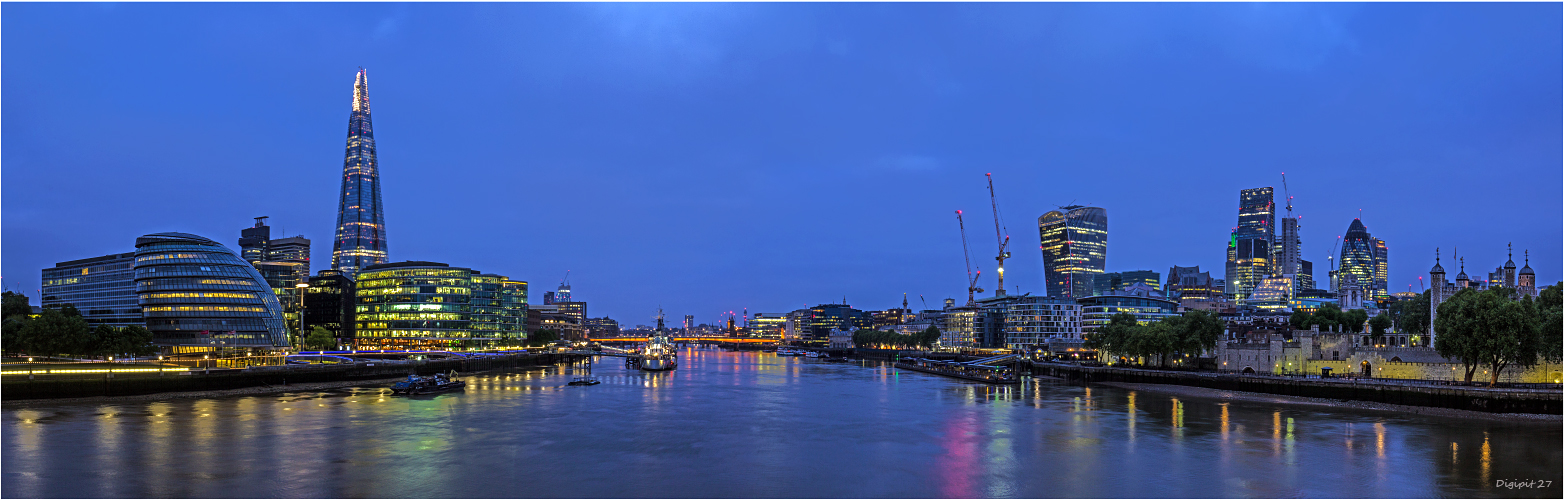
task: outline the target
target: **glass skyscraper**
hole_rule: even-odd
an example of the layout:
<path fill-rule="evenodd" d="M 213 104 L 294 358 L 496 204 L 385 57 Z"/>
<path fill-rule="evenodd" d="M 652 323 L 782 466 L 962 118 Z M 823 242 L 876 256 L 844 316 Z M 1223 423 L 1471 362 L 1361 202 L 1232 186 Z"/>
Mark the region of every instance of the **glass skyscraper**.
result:
<path fill-rule="evenodd" d="M 1054 297 L 1066 297 L 1079 298 L 1091 296 L 1095 276 L 1104 273 L 1107 248 L 1107 210 L 1095 207 L 1069 206 L 1043 215 L 1038 219 L 1040 235 L 1040 245 L 1044 261 L 1047 295 Z"/>
<path fill-rule="evenodd" d="M 1370 235 L 1360 219 L 1356 218 L 1351 223 L 1343 239 L 1338 276 L 1339 287 L 1343 285 L 1352 276 L 1355 283 L 1364 288 L 1366 297 L 1387 297 L 1387 283 L 1386 270 L 1387 250 L 1385 242 Z"/>
<path fill-rule="evenodd" d="M 1232 233 L 1227 252 L 1225 294 L 1237 303 L 1243 303 L 1262 280 L 1274 272 L 1273 257 L 1273 247 L 1276 240 L 1275 219 L 1275 210 L 1272 187 L 1246 189 L 1241 191 L 1238 224 Z"/>
<path fill-rule="evenodd" d="M 134 252 L 56 263 L 56 267 L 42 269 L 41 304 L 43 308 L 60 308 L 67 304 L 75 306 L 89 324 L 103 324 L 119 327 L 144 324 L 134 281 Z"/>
<path fill-rule="evenodd" d="M 211 240 L 197 235 L 170 232 L 145 235 L 136 240 L 134 274 L 139 303 L 156 344 L 170 348 L 173 353 L 201 352 L 233 347 L 265 349 L 287 347 L 289 343 L 281 304 L 259 271 L 238 254 Z"/>
<path fill-rule="evenodd" d="M 378 166 L 372 128 L 367 86 L 367 72 L 361 67 L 357 74 L 347 139 L 342 186 L 340 193 L 340 205 L 332 257 L 332 268 L 351 276 L 368 266 L 387 262 L 388 251 L 382 205 Z"/>

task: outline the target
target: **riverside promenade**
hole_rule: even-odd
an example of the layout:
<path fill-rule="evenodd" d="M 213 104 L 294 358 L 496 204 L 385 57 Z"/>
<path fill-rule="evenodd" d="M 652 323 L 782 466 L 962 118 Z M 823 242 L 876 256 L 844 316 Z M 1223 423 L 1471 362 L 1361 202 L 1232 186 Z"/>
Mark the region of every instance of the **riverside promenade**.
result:
<path fill-rule="evenodd" d="M 171 368 L 163 370 L 147 368 L 143 365 L 92 364 L 87 366 L 103 369 L 32 370 L 8 367 L 0 381 L 0 399 L 8 400 L 72 398 L 107 396 L 131 396 L 170 392 L 212 391 L 261 387 L 279 387 L 294 384 L 337 382 L 393 378 L 414 374 L 426 375 L 449 372 L 474 372 L 549 365 L 580 360 L 583 356 L 569 353 L 535 353 L 531 354 L 500 354 L 428 360 L 404 360 L 362 359 L 349 363 L 259 366 L 235 369 Z"/>
<path fill-rule="evenodd" d="M 1558 385 L 1552 388 L 1453 385 L 1449 382 L 1388 379 L 1328 378 L 1146 369 L 1083 365 L 1049 362 L 1031 362 L 1031 370 L 1034 375 L 1051 376 L 1078 383 L 1116 382 L 1121 383 L 1167 384 L 1290 396 L 1343 400 L 1366 401 L 1399 405 L 1433 407 L 1495 413 L 1509 413 L 1562 414 L 1562 388 Z"/>

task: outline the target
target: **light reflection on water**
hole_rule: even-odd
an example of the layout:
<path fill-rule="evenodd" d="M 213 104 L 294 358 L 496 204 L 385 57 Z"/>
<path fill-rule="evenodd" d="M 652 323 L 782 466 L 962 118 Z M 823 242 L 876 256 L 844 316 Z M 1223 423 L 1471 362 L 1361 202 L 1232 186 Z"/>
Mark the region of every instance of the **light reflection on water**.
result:
<path fill-rule="evenodd" d="M 0 416 L 0 491 L 6 497 L 1248 497 L 1561 497 L 1561 428 L 1238 402 L 1027 382 L 1021 386 L 989 386 L 896 369 L 882 362 L 836 363 L 758 353 L 685 350 L 678 371 L 659 373 L 633 372 L 609 357 L 595 364 L 467 376 L 465 393 L 408 398 L 387 396 L 375 387 L 263 396 L 114 404 L 10 405 Z M 1504 490 L 1492 485 L 1498 479 L 1555 480 L 1550 490 Z M 603 384 L 571 388 L 564 383 L 590 373 Z"/>

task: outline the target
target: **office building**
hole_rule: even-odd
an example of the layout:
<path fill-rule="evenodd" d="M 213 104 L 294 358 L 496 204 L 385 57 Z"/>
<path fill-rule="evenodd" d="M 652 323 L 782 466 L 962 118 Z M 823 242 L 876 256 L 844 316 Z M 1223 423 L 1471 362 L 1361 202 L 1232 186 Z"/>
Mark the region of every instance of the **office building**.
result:
<path fill-rule="evenodd" d="M 590 338 L 612 338 L 621 336 L 621 331 L 618 322 L 608 317 L 601 318 L 588 318 L 584 320 L 584 327 L 587 331 Z"/>
<path fill-rule="evenodd" d="M 787 324 L 787 315 L 779 313 L 756 313 L 751 318 L 749 322 L 749 329 L 752 337 L 763 338 L 772 338 L 779 339 L 783 338 Z"/>
<path fill-rule="evenodd" d="M 1276 239 L 1275 224 L 1275 208 L 1273 200 L 1273 188 L 1266 187 L 1241 190 L 1238 223 L 1232 233 L 1227 249 L 1225 294 L 1234 302 L 1243 304 L 1257 285 L 1274 272 L 1273 246 Z"/>
<path fill-rule="evenodd" d="M 554 304 L 559 312 L 574 317 L 579 323 L 583 322 L 587 319 L 586 306 L 586 302 L 578 301 L 569 301 L 563 302 L 557 300 Z M 557 294 L 557 298 L 560 296 Z"/>
<path fill-rule="evenodd" d="M 1159 273 L 1149 270 L 1141 270 L 1137 271 L 1126 271 L 1100 274 L 1094 277 L 1093 295 L 1104 295 L 1113 293 L 1135 283 L 1143 283 L 1156 290 L 1160 288 L 1160 278 Z"/>
<path fill-rule="evenodd" d="M 322 327 L 332 334 L 340 348 L 353 348 L 357 347 L 354 341 L 355 295 L 355 285 L 353 279 L 336 270 L 322 270 L 309 280 L 303 294 L 302 326 L 306 336 L 317 327 Z"/>
<path fill-rule="evenodd" d="M 1091 295 L 1094 277 L 1104 272 L 1107 252 L 1107 211 L 1102 208 L 1077 206 L 1073 205 L 1044 214 L 1038 220 L 1041 250 L 1043 257 L 1047 295 L 1061 297 L 1083 297 Z"/>
<path fill-rule="evenodd" d="M 366 267 L 388 262 L 388 249 L 380 185 L 380 181 L 367 87 L 367 71 L 361 67 L 356 75 L 352 108 L 350 116 L 335 238 L 333 243 L 332 268 L 352 277 Z"/>
<path fill-rule="evenodd" d="M 1005 320 L 1006 339 L 1005 347 L 1011 349 L 1036 349 L 1066 340 L 1081 340 L 1081 306 L 1074 300 L 1056 297 L 1026 296 L 1010 303 Z"/>
<path fill-rule="evenodd" d="M 269 349 L 289 347 L 288 332 L 284 323 L 283 308 L 260 271 L 231 250 L 210 239 L 186 233 L 155 233 L 137 238 L 134 270 L 139 302 L 148 328 L 154 336 L 154 343 L 175 354 L 233 348 Z"/>
<path fill-rule="evenodd" d="M 1165 294 L 1169 299 L 1178 301 L 1186 299 L 1218 300 L 1223 298 L 1224 292 L 1223 279 L 1213 279 L 1208 272 L 1201 271 L 1199 266 L 1184 267 L 1180 266 L 1171 266 L 1164 288 Z"/>
<path fill-rule="evenodd" d="M 1122 312 L 1133 314 L 1140 325 L 1155 322 L 1167 317 L 1178 316 L 1178 303 L 1168 300 L 1149 297 L 1106 295 L 1076 299 L 1082 310 L 1081 328 L 1083 336 L 1089 336 L 1102 326 L 1108 324 L 1112 317 Z"/>
<path fill-rule="evenodd" d="M 942 333 L 940 343 L 942 347 L 955 348 L 976 348 L 982 345 L 985 326 L 983 311 L 979 307 L 966 305 L 947 308 L 943 312 L 944 324 L 941 329 Z"/>
<path fill-rule="evenodd" d="M 1293 276 L 1282 276 L 1264 279 L 1253 291 L 1247 304 L 1263 312 L 1292 312 L 1291 308 L 1296 296 L 1296 290 Z"/>
<path fill-rule="evenodd" d="M 357 344 L 361 349 L 444 349 L 482 346 L 499 338 L 479 336 L 495 331 L 474 331 L 470 301 L 473 297 L 473 270 L 434 262 L 406 261 L 369 265 L 359 269 L 355 281 L 356 309 L 355 316 Z"/>
<path fill-rule="evenodd" d="M 1338 294 L 1344 295 L 1342 289 L 1347 286 L 1353 286 L 1363 290 L 1368 297 L 1387 297 L 1386 266 L 1386 247 L 1385 242 L 1371 236 L 1361 221 L 1357 217 L 1351 223 L 1343 238 L 1339 268 L 1336 275 Z"/>
<path fill-rule="evenodd" d="M 975 301 L 971 306 L 979 308 L 979 329 L 972 347 L 985 348 L 1004 348 L 1007 344 L 1007 317 L 1011 305 L 1016 301 L 1029 296 L 1025 295 L 984 297 Z"/>
<path fill-rule="evenodd" d="M 134 279 L 135 252 L 128 252 L 56 263 L 55 267 L 43 269 L 40 306 L 45 309 L 61 308 L 69 304 L 76 308 L 90 325 L 106 325 L 118 327 L 145 325 Z"/>
<path fill-rule="evenodd" d="M 520 340 L 528 338 L 527 319 L 527 312 L 529 308 L 528 299 L 528 281 L 504 279 L 500 281 L 502 297 L 502 303 L 510 315 L 515 317 L 514 323 L 507 325 L 510 329 L 503 332 L 502 339 L 513 340 Z"/>

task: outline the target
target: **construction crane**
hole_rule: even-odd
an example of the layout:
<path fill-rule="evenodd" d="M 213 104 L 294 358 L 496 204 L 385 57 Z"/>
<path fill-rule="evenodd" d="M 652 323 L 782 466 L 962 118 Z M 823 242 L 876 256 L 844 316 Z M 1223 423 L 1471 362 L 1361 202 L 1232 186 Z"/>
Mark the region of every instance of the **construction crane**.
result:
<path fill-rule="evenodd" d="M 1287 217 L 1292 218 L 1292 196 L 1289 195 L 1289 191 L 1287 185 L 1286 177 L 1286 173 L 1279 173 L 1282 177 L 1282 184 L 1285 191 L 1286 203 Z"/>
<path fill-rule="evenodd" d="M 968 305 L 974 304 L 974 293 L 983 293 L 983 289 L 977 286 L 977 281 L 982 271 L 975 272 L 971 266 L 968 246 L 966 242 L 965 227 L 963 222 L 961 210 L 957 210 L 956 213 L 959 223 L 960 233 L 962 237 L 965 261 L 965 265 L 968 273 Z"/>
<path fill-rule="evenodd" d="M 998 263 L 996 297 L 1005 296 L 1004 283 L 1004 261 L 1012 255 L 1006 250 L 1009 242 L 1009 236 L 1006 232 L 1000 218 L 998 211 L 998 205 L 993 186 L 993 179 L 991 173 L 986 173 L 989 191 L 992 201 L 992 209 L 994 216 L 997 234 L 998 252 L 996 259 Z"/>

